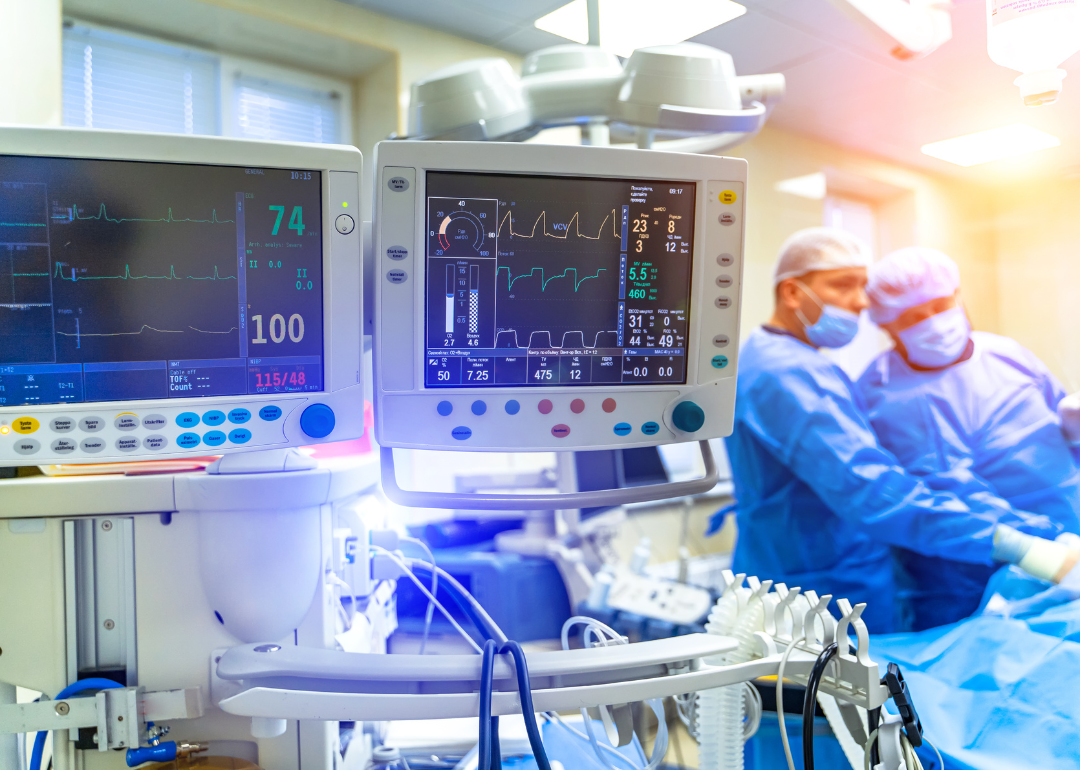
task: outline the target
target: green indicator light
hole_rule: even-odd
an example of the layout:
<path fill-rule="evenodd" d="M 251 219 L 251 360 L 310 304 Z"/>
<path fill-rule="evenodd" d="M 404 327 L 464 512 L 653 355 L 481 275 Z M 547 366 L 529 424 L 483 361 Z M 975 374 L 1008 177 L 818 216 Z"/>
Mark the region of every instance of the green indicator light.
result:
<path fill-rule="evenodd" d="M 348 202 L 344 200 L 342 204 L 343 208 L 347 208 L 348 206 Z"/>

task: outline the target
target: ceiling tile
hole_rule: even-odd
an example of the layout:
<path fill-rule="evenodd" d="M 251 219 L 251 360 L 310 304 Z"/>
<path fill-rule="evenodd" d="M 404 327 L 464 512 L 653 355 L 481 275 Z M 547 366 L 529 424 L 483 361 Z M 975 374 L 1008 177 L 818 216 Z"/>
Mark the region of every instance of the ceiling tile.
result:
<path fill-rule="evenodd" d="M 759 74 L 779 71 L 787 64 L 797 62 L 828 50 L 828 45 L 809 34 L 761 14 L 750 12 L 741 17 L 714 28 L 694 37 L 691 41 L 712 46 L 730 53 L 735 59 L 736 71 L 741 74 Z"/>

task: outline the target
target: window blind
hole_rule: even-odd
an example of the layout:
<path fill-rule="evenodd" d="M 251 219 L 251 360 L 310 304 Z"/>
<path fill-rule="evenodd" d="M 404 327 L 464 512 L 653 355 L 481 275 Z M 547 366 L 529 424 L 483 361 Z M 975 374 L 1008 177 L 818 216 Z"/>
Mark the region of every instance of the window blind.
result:
<path fill-rule="evenodd" d="M 340 124 L 339 114 L 341 99 L 336 93 L 303 88 L 241 75 L 237 79 L 234 91 L 235 136 L 251 139 L 327 143 L 340 142 Z"/>
<path fill-rule="evenodd" d="M 68 126 L 191 134 L 219 134 L 220 126 L 218 63 L 215 57 L 160 43 L 77 26 L 64 29 L 63 50 L 63 122 Z"/>

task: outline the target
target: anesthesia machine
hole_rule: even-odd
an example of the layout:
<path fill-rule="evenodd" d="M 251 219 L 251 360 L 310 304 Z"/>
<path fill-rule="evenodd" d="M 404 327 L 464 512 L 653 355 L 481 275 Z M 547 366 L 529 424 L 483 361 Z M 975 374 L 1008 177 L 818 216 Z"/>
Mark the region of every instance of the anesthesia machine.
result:
<path fill-rule="evenodd" d="M 0 481 L 0 767 L 40 770 L 49 735 L 55 770 L 94 770 L 143 764 L 305 770 L 363 767 L 381 748 L 362 722 L 479 716 L 479 741 L 470 767 L 499 767 L 498 715 L 522 714 L 537 767 L 551 768 L 534 714 L 563 730 L 558 711 L 598 712 L 607 734 L 586 717 L 583 751 L 605 768 L 625 735 L 633 704 L 647 703 L 663 720 L 662 699 L 675 696 L 701 744 L 701 768 L 741 767 L 749 681 L 770 675 L 806 686 L 811 757 L 813 716 L 819 702 L 854 762 L 875 735 L 874 762 L 887 770 L 911 766 L 920 733 L 897 672 L 880 673 L 857 607 L 838 597 L 839 620 L 828 609 L 831 597 L 729 572 L 703 633 L 632 643 L 595 619 L 575 617 L 563 629 L 563 650 L 522 653 L 461 584 L 431 562 L 403 556 L 395 533 L 362 516 L 362 500 L 379 486 L 400 505 L 479 510 L 569 510 L 683 496 L 711 489 L 718 477 L 707 441 L 731 432 L 738 358 L 747 174 L 745 160 L 645 150 L 482 142 L 386 141 L 374 152 L 371 249 L 363 271 L 361 155 L 353 148 L 67 130 L 2 129 L 0 162 L 0 466 L 43 466 L 48 474 Z M 611 490 L 539 492 L 431 492 L 405 488 L 395 477 L 395 449 L 570 452 L 648 447 L 699 441 L 707 473 L 698 480 Z M 394 627 L 393 585 L 409 579 L 469 641 L 471 654 L 387 654 L 386 638 Z M 362 333 L 368 322 L 373 340 L 374 452 L 319 460 L 320 444 L 364 437 Z M 45 694 L 34 703 L 15 703 L 15 685 Z M 568 550 L 564 560 L 588 585 L 593 578 Z M 658 767 L 667 744 L 665 727 L 649 761 Z M 570 650 L 573 625 L 585 626 L 582 648 Z M 902 706 L 899 719 L 880 709 L 891 696 Z M 347 751 L 342 749 L 342 723 L 356 723 Z M 453 598 L 454 616 L 433 595 Z"/>

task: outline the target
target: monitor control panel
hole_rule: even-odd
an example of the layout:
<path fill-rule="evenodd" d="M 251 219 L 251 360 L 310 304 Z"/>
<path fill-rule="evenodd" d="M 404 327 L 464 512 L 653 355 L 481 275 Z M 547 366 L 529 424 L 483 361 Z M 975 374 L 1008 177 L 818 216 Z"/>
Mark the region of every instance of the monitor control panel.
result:
<path fill-rule="evenodd" d="M 354 148 L 96 131 L 7 128 L 0 130 L 0 465 L 95 462 L 219 454 L 357 438 L 363 431 L 360 318 L 361 286 L 360 184 L 362 157 Z"/>
<path fill-rule="evenodd" d="M 384 142 L 376 148 L 374 247 L 375 281 L 376 434 L 384 446 L 487 450 L 550 450 L 651 445 L 727 435 L 731 429 L 739 331 L 746 178 L 745 160 L 610 148 L 455 142 Z"/>

